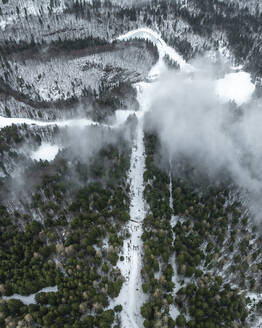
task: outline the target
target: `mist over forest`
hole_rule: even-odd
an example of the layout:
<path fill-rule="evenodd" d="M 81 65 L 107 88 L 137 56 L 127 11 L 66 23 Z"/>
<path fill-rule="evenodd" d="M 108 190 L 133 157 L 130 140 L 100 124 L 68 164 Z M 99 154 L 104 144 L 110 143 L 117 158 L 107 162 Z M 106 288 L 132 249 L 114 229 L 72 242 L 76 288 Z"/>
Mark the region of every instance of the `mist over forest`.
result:
<path fill-rule="evenodd" d="M 261 214 L 262 178 L 261 168 L 262 152 L 262 83 L 261 38 L 262 4 L 257 0 L 134 0 L 130 1 L 108 0 L 1 0 L 0 5 L 0 328 L 86 328 L 262 328 L 262 218 Z"/>

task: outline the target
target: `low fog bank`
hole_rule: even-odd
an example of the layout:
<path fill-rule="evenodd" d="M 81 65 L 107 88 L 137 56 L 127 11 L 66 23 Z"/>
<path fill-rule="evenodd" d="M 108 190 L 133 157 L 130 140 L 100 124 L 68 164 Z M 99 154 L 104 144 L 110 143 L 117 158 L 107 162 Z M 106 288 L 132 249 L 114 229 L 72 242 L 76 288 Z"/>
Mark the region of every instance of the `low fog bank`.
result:
<path fill-rule="evenodd" d="M 109 126 L 97 125 L 75 129 L 70 127 L 65 130 L 63 134 L 62 143 L 63 147 L 69 151 L 69 155 L 68 160 L 75 158 L 80 159 L 87 162 L 91 159 L 104 147 L 109 145 L 113 145 L 117 146 L 121 150 L 126 150 L 126 145 L 131 144 L 132 136 L 133 125 L 134 123 L 132 119 L 130 119 L 124 125 L 120 125 L 115 128 Z"/>
<path fill-rule="evenodd" d="M 224 79 L 219 78 L 219 73 L 214 66 L 207 65 L 208 69 L 198 70 L 191 76 L 178 72 L 170 72 L 161 78 L 152 89 L 151 98 L 151 109 L 145 119 L 145 131 L 156 131 L 160 138 L 162 151 L 165 155 L 167 161 L 171 160 L 175 163 L 182 157 L 190 161 L 200 174 L 204 174 L 216 183 L 221 177 L 229 177 L 241 189 L 248 191 L 251 201 L 250 207 L 260 220 L 259 212 L 262 208 L 260 201 L 262 193 L 262 172 L 261 168 L 262 158 L 262 131 L 261 127 L 262 117 L 262 103 L 254 99 L 250 100 L 255 88 L 251 82 L 250 77 L 247 73 L 242 72 L 237 75 L 228 74 Z M 235 99 L 229 103 L 229 99 Z"/>
<path fill-rule="evenodd" d="M 32 196 L 37 192 L 42 185 L 45 178 L 60 179 L 63 175 L 63 182 L 68 186 L 68 190 L 74 191 L 85 186 L 94 179 L 99 181 L 104 184 L 112 181 L 112 177 L 108 174 L 112 168 L 115 169 L 114 165 L 118 164 L 119 158 L 117 152 L 128 155 L 131 150 L 131 140 L 135 122 L 134 118 L 130 118 L 124 124 L 114 128 L 108 127 L 104 125 L 94 125 L 86 126 L 83 124 L 64 126 L 58 128 L 56 136 L 47 140 L 43 139 L 41 144 L 40 142 L 37 147 L 31 147 L 30 143 L 24 151 L 24 161 L 20 161 L 15 169 L 11 174 L 1 181 L 2 187 L 0 194 L 0 199 L 7 207 L 10 212 L 18 211 L 21 212 L 29 210 Z"/>

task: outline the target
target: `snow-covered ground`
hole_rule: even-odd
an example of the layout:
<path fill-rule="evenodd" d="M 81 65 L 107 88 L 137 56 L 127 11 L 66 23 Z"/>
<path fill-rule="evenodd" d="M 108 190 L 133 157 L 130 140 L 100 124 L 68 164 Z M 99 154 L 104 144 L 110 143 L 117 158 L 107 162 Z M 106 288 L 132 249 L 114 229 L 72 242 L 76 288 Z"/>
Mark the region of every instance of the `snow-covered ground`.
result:
<path fill-rule="evenodd" d="M 124 81 L 128 79 L 136 81 L 139 76 L 146 77 L 149 70 L 153 66 L 154 58 L 151 53 L 137 47 L 128 46 L 121 49 L 88 55 L 70 59 L 62 57 L 49 58 L 49 60 L 43 61 L 37 61 L 34 59 L 27 59 L 26 62 L 16 62 L 10 61 L 10 65 L 14 68 L 14 72 L 11 84 L 12 88 L 20 90 L 31 99 L 38 102 L 40 100 L 49 102 L 52 101 L 64 101 L 73 97 L 81 97 L 84 90 L 95 90 L 98 94 L 100 91 L 101 81 L 105 81 L 107 86 L 111 88 L 118 85 L 120 81 Z M 15 78 L 19 75 L 19 79 Z"/>
<path fill-rule="evenodd" d="M 144 186 L 143 176 L 145 168 L 145 160 L 144 133 L 143 129 L 144 119 L 144 115 L 150 108 L 150 95 L 153 85 L 152 83 L 141 82 L 136 84 L 137 92 L 137 99 L 139 103 L 139 111 L 135 112 L 131 111 L 125 111 L 120 110 L 116 112 L 116 125 L 124 123 L 129 115 L 135 114 L 137 118 L 137 124 L 135 137 L 133 143 L 129 176 L 131 205 L 130 206 L 130 220 L 126 228 L 127 228 L 130 234 L 130 238 L 126 239 L 124 243 L 122 256 L 124 257 L 124 261 L 119 261 L 118 265 L 125 280 L 119 296 L 114 300 L 114 304 L 120 304 L 124 307 L 121 313 L 122 328 L 138 328 L 143 326 L 143 320 L 140 313 L 141 305 L 145 302 L 146 298 L 142 291 L 142 279 L 141 275 L 142 263 L 142 243 L 141 238 L 143 221 L 146 214 L 146 204 L 143 196 Z M 156 32 L 146 28 L 137 29 L 117 38 L 120 40 L 125 40 L 137 38 L 143 38 L 151 41 L 157 46 L 159 53 L 159 61 L 152 68 L 149 74 L 149 80 L 157 78 L 167 70 L 164 60 L 164 56 L 167 55 L 173 60 L 179 63 L 181 69 L 187 72 L 192 71 L 192 67 L 186 63 L 176 51 L 166 45 L 166 44 Z"/>
<path fill-rule="evenodd" d="M 171 257 L 170 261 L 174 272 L 173 278 L 172 276 L 172 281 L 175 285 L 175 287 L 173 291 L 174 295 L 174 297 L 180 288 L 181 288 L 181 284 L 178 275 L 177 269 L 176 258 L 175 254 Z M 169 192 L 170 192 L 169 205 L 172 210 L 172 213 L 174 212 L 173 199 L 172 188 L 173 190 L 172 178 L 171 171 L 169 177 L 170 177 Z M 173 320 L 175 320 L 180 313 L 179 309 L 178 308 L 175 304 L 171 304 L 170 307 L 170 315 Z M 178 220 L 178 217 L 172 214 L 171 223 L 172 228 L 175 226 Z M 175 240 L 175 235 L 174 238 Z"/>
<path fill-rule="evenodd" d="M 249 304 L 249 309 L 250 309 L 255 306 L 260 302 L 262 301 L 262 293 L 249 292 L 246 296 L 250 298 L 251 302 L 251 304 Z M 262 328 L 262 317 L 258 317 L 252 324 L 252 328 Z"/>
<path fill-rule="evenodd" d="M 42 160 L 53 161 L 56 156 L 59 150 L 59 147 L 60 146 L 45 142 L 41 144 L 41 145 L 36 151 L 32 153 L 31 158 L 34 160 L 38 160 L 36 161 Z"/>
<path fill-rule="evenodd" d="M 142 270 L 142 243 L 141 239 L 142 231 L 142 224 L 146 213 L 143 195 L 144 187 L 143 176 L 145 164 L 144 149 L 143 136 L 144 138 L 143 127 L 143 120 L 138 120 L 136 131 L 136 135 L 133 143 L 130 168 L 129 176 L 131 204 L 130 205 L 130 220 L 127 226 L 127 230 L 130 232 L 130 237 L 124 241 L 122 257 L 123 256 L 125 261 L 119 261 L 118 265 L 125 280 L 125 281 L 118 297 L 115 301 L 116 305 L 120 303 L 123 307 L 121 314 L 122 328 L 137 328 L 143 326 L 140 314 L 140 308 L 145 298 L 142 291 L 141 268 Z"/>
<path fill-rule="evenodd" d="M 46 121 L 36 120 L 25 118 L 14 118 L 4 117 L 0 116 L 0 128 L 3 128 L 7 126 L 11 126 L 13 124 L 19 125 L 20 124 L 34 125 L 42 127 L 43 126 L 52 126 L 56 125 L 59 127 L 68 127 L 66 126 L 75 127 L 84 127 L 92 125 L 97 125 L 98 123 L 92 121 L 92 120 L 84 118 L 80 119 L 63 120 L 51 121 Z"/>
<path fill-rule="evenodd" d="M 134 30 L 130 31 L 123 35 L 118 37 L 119 40 L 142 39 L 148 40 L 157 46 L 159 54 L 159 58 L 158 62 L 154 66 L 149 74 L 149 79 L 157 78 L 161 74 L 167 70 L 167 68 L 164 61 L 164 57 L 167 56 L 173 61 L 179 64 L 182 71 L 187 72 L 191 72 L 195 69 L 183 59 L 176 51 L 176 50 L 169 46 L 165 42 L 158 33 L 148 28 L 144 27 L 145 28 L 141 28 Z"/>
<path fill-rule="evenodd" d="M 57 286 L 53 286 L 55 287 L 47 287 L 40 290 L 36 293 L 32 294 L 28 296 L 23 296 L 18 294 L 14 294 L 10 296 L 3 296 L 1 297 L 5 300 L 14 299 L 18 299 L 26 305 L 32 304 L 36 304 L 35 295 L 42 292 L 44 293 L 53 292 L 57 292 L 58 290 Z"/>
<path fill-rule="evenodd" d="M 0 28 L 4 31 L 7 25 L 13 25 L 23 17 L 30 16 L 35 16 L 42 15 L 43 12 L 48 13 L 48 9 L 51 2 L 47 1 L 43 1 L 27 0 L 26 2 L 22 0 L 11 0 L 6 2 L 4 6 L 2 6 L 3 15 L 0 16 Z M 53 12 L 60 13 L 65 9 L 65 0 L 54 1 L 55 6 L 53 6 Z M 19 10 L 19 14 L 18 16 L 17 10 Z"/>
<path fill-rule="evenodd" d="M 117 38 L 120 40 L 136 39 L 145 39 L 150 41 L 157 46 L 159 54 L 159 60 L 155 66 L 153 66 L 149 74 L 148 78 L 152 80 L 156 78 L 167 71 L 167 68 L 164 61 L 164 57 L 167 56 L 173 61 L 180 65 L 180 70 L 186 73 L 194 72 L 196 69 L 191 65 L 186 62 L 176 51 L 176 50 L 166 44 L 166 43 L 157 32 L 145 27 L 130 31 L 123 35 Z M 224 78 L 217 80 L 215 86 L 217 95 L 224 101 L 229 101 L 234 100 L 238 106 L 249 101 L 255 89 L 255 85 L 251 82 L 251 76 L 248 72 L 240 71 L 238 72 L 230 73 L 225 75 Z M 235 68 L 241 70 L 241 66 Z"/>
<path fill-rule="evenodd" d="M 125 281 L 118 297 L 114 300 L 113 305 L 120 304 L 124 307 L 121 313 L 122 328 L 138 328 L 143 326 L 143 320 L 140 313 L 140 308 L 146 300 L 146 296 L 142 291 L 142 276 L 141 278 L 143 244 L 141 238 L 143 230 L 142 224 L 146 214 L 146 204 L 143 196 L 144 190 L 144 181 L 143 177 L 145 168 L 145 158 L 144 135 L 143 127 L 144 121 L 144 114 L 149 109 L 148 92 L 151 86 L 149 83 L 141 82 L 136 84 L 137 92 L 137 99 L 139 103 L 139 111 L 116 111 L 116 125 L 123 124 L 131 114 L 137 116 L 137 124 L 132 149 L 129 177 L 130 189 L 130 220 L 126 227 L 131 236 L 124 241 L 121 257 L 122 255 L 124 260 L 118 262 L 118 266 L 125 279 Z"/>

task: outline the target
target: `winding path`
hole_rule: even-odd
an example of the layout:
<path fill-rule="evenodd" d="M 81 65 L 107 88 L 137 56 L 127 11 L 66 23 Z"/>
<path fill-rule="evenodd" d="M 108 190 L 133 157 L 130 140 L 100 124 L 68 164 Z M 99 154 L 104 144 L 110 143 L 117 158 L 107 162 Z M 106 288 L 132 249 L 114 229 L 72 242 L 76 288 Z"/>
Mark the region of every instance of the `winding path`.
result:
<path fill-rule="evenodd" d="M 141 238 L 143 229 L 142 225 L 146 214 L 146 206 L 143 193 L 144 191 L 144 182 L 143 178 L 145 166 L 145 157 L 144 134 L 143 128 L 144 120 L 144 115 L 150 108 L 150 94 L 153 89 L 153 83 L 140 82 L 135 85 L 137 89 L 137 99 L 139 103 L 139 111 L 135 112 L 129 111 L 128 115 L 122 112 L 115 113 L 119 121 L 123 121 L 131 114 L 135 114 L 137 118 L 137 123 L 136 132 L 133 143 L 129 176 L 130 186 L 130 197 L 131 201 L 130 212 L 130 220 L 127 227 L 131 237 L 124 241 L 123 252 L 124 261 L 119 261 L 118 265 L 125 280 L 124 284 L 118 297 L 114 302 L 122 304 L 123 308 L 121 315 L 122 328 L 138 328 L 143 327 L 143 319 L 140 313 L 140 308 L 146 299 L 146 295 L 142 291 L 142 279 L 141 275 L 142 263 L 142 250 L 143 244 Z M 165 56 L 169 56 L 171 60 L 176 61 L 184 72 L 190 72 L 194 69 L 182 59 L 183 58 L 173 49 L 166 44 L 156 32 L 147 28 L 141 28 L 127 33 L 119 37 L 118 40 L 141 39 L 149 40 L 158 47 L 159 59 L 149 72 L 148 79 L 154 81 L 167 70 L 164 59 Z"/>
<path fill-rule="evenodd" d="M 174 252 L 174 254 L 170 260 L 170 265 L 171 263 L 174 273 L 172 278 L 172 282 L 176 285 L 173 291 L 175 295 L 181 287 L 181 282 L 180 284 L 178 273 L 176 261 L 176 256 Z M 173 193 L 172 172 L 172 164 L 170 160 L 170 166 L 169 181 L 170 179 L 169 188 L 170 196 L 169 201 L 169 205 L 172 211 L 172 213 L 174 213 L 173 197 Z M 179 309 L 174 303 L 170 305 L 170 309 L 169 312 L 172 319 L 175 320 L 180 313 Z M 173 214 L 172 214 L 171 220 L 171 224 L 172 228 L 175 226 L 178 220 L 178 217 Z M 174 236 L 174 241 L 176 237 L 174 233 Z"/>
<path fill-rule="evenodd" d="M 89 119 L 75 119 L 67 120 L 47 121 L 35 120 L 27 118 L 9 118 L 0 116 L 0 129 L 9 126 L 13 125 L 11 124 L 20 125 L 24 124 L 28 125 L 42 127 L 49 126 L 68 127 L 66 126 L 77 127 L 83 127 L 93 125 L 97 125 L 99 124 Z M 105 126 L 107 125 L 102 125 Z"/>

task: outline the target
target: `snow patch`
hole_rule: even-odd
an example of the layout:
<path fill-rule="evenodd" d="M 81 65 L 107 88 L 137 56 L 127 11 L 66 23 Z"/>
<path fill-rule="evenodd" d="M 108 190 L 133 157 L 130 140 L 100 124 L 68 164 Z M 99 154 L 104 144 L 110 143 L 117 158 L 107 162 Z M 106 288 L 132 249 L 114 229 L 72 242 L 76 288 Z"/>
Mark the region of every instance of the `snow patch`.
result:
<path fill-rule="evenodd" d="M 43 127 L 44 126 L 54 126 L 56 125 L 60 127 L 79 127 L 81 128 L 92 125 L 97 125 L 97 123 L 89 119 L 84 118 L 80 119 L 65 120 L 51 121 L 46 121 L 34 120 L 26 118 L 12 118 L 4 117 L 0 116 L 0 128 L 4 128 L 5 127 L 10 126 L 13 124 L 19 125 L 23 124 L 39 126 Z"/>
<path fill-rule="evenodd" d="M 35 295 L 42 292 L 47 293 L 52 292 L 56 292 L 58 291 L 58 287 L 56 286 L 52 287 L 47 287 L 40 290 L 36 293 L 32 294 L 28 296 L 24 296 L 19 294 L 14 294 L 11 296 L 3 296 L 2 299 L 6 300 L 13 299 L 17 299 L 24 303 L 26 305 L 32 304 L 36 304 Z"/>
<path fill-rule="evenodd" d="M 40 147 L 34 152 L 32 153 L 31 158 L 38 161 L 41 160 L 46 161 L 44 160 L 50 161 L 54 160 L 60 148 L 58 147 L 60 146 L 50 144 L 45 142 L 46 143 L 42 143 Z"/>

